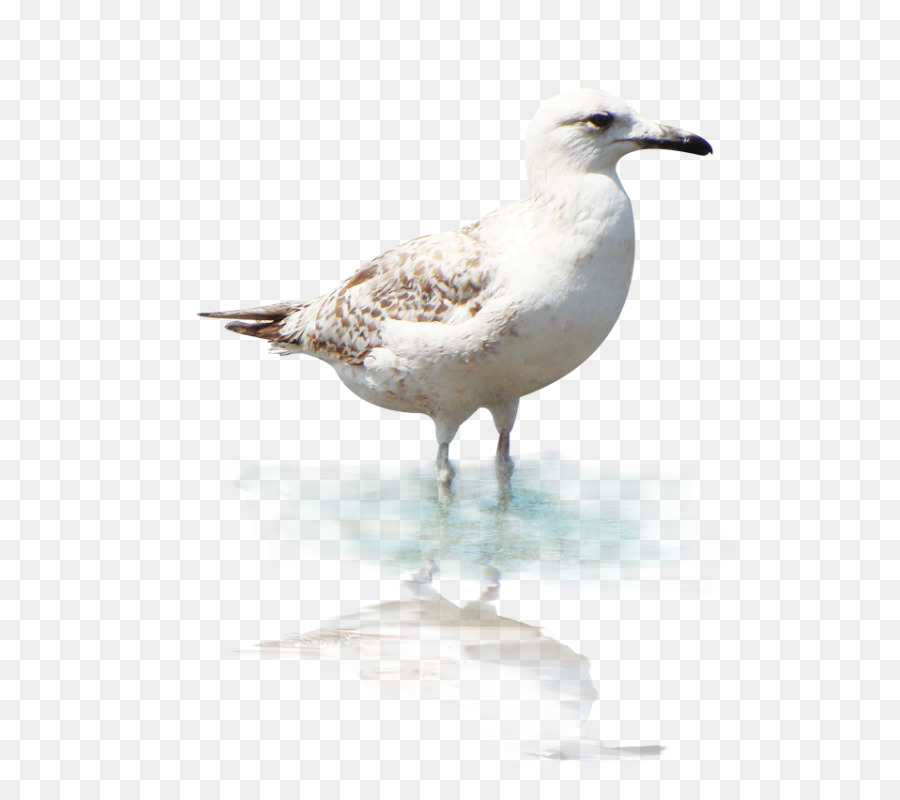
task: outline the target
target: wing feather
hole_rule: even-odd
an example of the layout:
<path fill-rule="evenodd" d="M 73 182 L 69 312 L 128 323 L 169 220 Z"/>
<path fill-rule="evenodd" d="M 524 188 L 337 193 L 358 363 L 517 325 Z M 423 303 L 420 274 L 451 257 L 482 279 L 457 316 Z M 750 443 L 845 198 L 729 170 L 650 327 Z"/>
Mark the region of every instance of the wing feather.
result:
<path fill-rule="evenodd" d="M 477 315 L 491 292 L 485 247 L 469 227 L 466 232 L 458 231 L 423 237 L 391 250 L 372 261 L 333 291 L 286 316 L 281 323 L 279 339 L 272 347 L 292 353 L 298 349 L 320 357 L 360 365 L 372 349 L 381 345 L 381 331 L 384 321 L 435 322 L 451 325 L 468 320 Z"/>

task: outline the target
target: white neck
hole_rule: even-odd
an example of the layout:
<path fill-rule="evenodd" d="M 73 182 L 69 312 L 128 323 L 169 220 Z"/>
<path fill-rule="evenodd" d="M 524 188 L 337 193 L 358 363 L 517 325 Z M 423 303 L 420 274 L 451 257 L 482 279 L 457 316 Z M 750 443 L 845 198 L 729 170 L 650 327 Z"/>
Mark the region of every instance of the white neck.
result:
<path fill-rule="evenodd" d="M 551 208 L 559 220 L 576 224 L 591 221 L 610 223 L 624 216 L 631 220 L 631 209 L 630 202 L 615 170 L 615 164 L 606 169 L 596 172 L 581 172 L 563 171 L 538 173 L 533 184 L 533 200 L 537 205 Z"/>

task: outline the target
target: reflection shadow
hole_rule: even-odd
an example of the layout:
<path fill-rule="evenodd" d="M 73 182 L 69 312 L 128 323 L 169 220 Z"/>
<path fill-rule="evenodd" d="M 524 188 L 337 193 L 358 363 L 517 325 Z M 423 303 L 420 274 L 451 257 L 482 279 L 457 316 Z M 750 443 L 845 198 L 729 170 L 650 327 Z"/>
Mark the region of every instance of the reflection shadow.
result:
<path fill-rule="evenodd" d="M 655 542 L 640 540 L 640 522 L 634 508 L 642 494 L 656 491 L 660 481 L 625 479 L 595 470 L 581 462 L 566 462 L 544 457 L 539 460 L 522 460 L 513 478 L 511 492 L 499 492 L 493 467 L 460 472 L 449 499 L 439 496 L 431 465 L 403 470 L 382 466 L 378 471 L 348 473 L 345 465 L 320 464 L 308 469 L 289 463 L 259 464 L 246 469 L 237 483 L 245 494 L 276 505 L 269 516 L 277 522 L 281 541 L 308 542 L 342 542 L 341 555 L 397 565 L 401 569 L 411 569 L 429 557 L 439 562 L 448 558 L 470 563 L 490 564 L 510 574 L 536 564 L 547 577 L 576 568 L 581 578 L 612 563 L 619 566 L 663 558 Z"/>
<path fill-rule="evenodd" d="M 257 645 L 253 652 L 271 656 L 340 661 L 357 678 L 378 683 L 383 693 L 403 690 L 420 701 L 414 708 L 420 709 L 429 684 L 439 686 L 442 725 L 452 716 L 446 701 L 453 701 L 461 716 L 478 722 L 481 733 L 474 737 L 484 742 L 505 742 L 522 755 L 560 759 L 591 759 L 656 756 L 663 750 L 660 746 L 616 747 L 583 736 L 582 728 L 598 695 L 590 676 L 590 661 L 567 646 L 543 634 L 539 627 L 498 615 L 493 605 L 499 591 L 499 571 L 485 567 L 478 599 L 457 605 L 435 590 L 431 582 L 437 567 L 429 561 L 416 572 L 401 577 L 405 598 L 379 604 L 355 614 L 340 617 L 311 632 Z"/>

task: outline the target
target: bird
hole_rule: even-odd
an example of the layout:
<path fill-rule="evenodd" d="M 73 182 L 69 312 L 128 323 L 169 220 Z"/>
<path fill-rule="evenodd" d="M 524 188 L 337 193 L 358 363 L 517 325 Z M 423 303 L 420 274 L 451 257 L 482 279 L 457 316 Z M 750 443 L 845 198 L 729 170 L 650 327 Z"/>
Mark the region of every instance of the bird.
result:
<path fill-rule="evenodd" d="M 645 119 L 620 98 L 598 89 L 584 88 L 563 93 L 542 103 L 530 125 L 525 142 L 525 161 L 531 196 L 505 205 L 458 229 L 419 237 L 389 250 L 369 262 L 332 291 L 315 299 L 231 311 L 205 312 L 200 316 L 230 319 L 227 330 L 269 341 L 274 353 L 311 355 L 331 365 L 343 383 L 360 398 L 383 408 L 427 415 L 434 422 L 437 445 L 435 471 L 439 486 L 449 490 L 456 471 L 448 449 L 462 424 L 482 407 L 491 412 L 498 434 L 495 467 L 501 486 L 508 486 L 514 467 L 510 454 L 510 438 L 521 398 L 560 380 L 590 357 L 612 331 L 626 300 L 632 277 L 635 248 L 634 218 L 631 203 L 616 172 L 617 163 L 626 154 L 645 149 L 668 149 L 704 156 L 713 153 L 710 143 L 696 134 Z"/>
<path fill-rule="evenodd" d="M 586 657 L 543 632 L 541 628 L 497 613 L 494 603 L 500 594 L 501 572 L 491 565 L 483 565 L 478 598 L 456 604 L 432 585 L 442 568 L 430 557 L 417 570 L 400 576 L 400 599 L 381 602 L 321 624 L 317 630 L 290 635 L 281 640 L 262 642 L 243 651 L 259 656 L 341 663 L 350 677 L 380 684 L 388 696 L 398 689 L 401 697 L 415 701 L 418 695 L 433 696 L 422 683 L 436 681 L 442 709 L 458 708 L 462 718 L 472 716 L 489 728 L 497 718 L 505 725 L 510 753 L 549 759 L 643 758 L 657 756 L 665 749 L 659 745 L 615 746 L 594 738 L 588 721 L 598 693 L 590 673 L 591 663 Z"/>

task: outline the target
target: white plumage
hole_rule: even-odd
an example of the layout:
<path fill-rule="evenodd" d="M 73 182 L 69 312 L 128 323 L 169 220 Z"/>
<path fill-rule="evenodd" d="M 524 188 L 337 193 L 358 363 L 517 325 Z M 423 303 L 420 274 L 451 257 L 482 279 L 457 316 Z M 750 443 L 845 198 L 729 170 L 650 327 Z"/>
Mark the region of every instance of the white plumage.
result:
<path fill-rule="evenodd" d="M 227 328 L 271 341 L 275 352 L 312 355 L 330 363 L 350 390 L 373 404 L 400 411 L 426 414 L 434 419 L 439 447 L 437 463 L 438 478 L 446 487 L 454 477 L 447 450 L 460 425 L 482 406 L 491 412 L 499 433 L 496 470 L 504 481 L 513 472 L 508 443 L 521 397 L 555 382 L 585 361 L 606 338 L 621 312 L 630 285 L 635 247 L 632 207 L 615 171 L 618 160 L 628 152 L 649 147 L 681 150 L 705 156 L 713 150 L 701 137 L 644 120 L 619 98 L 597 90 L 582 89 L 559 96 L 543 104 L 531 125 L 526 144 L 526 162 L 533 193 L 530 198 L 501 207 L 478 222 L 455 231 L 419 238 L 382 254 L 332 292 L 314 300 L 203 315 L 235 319 Z"/>

